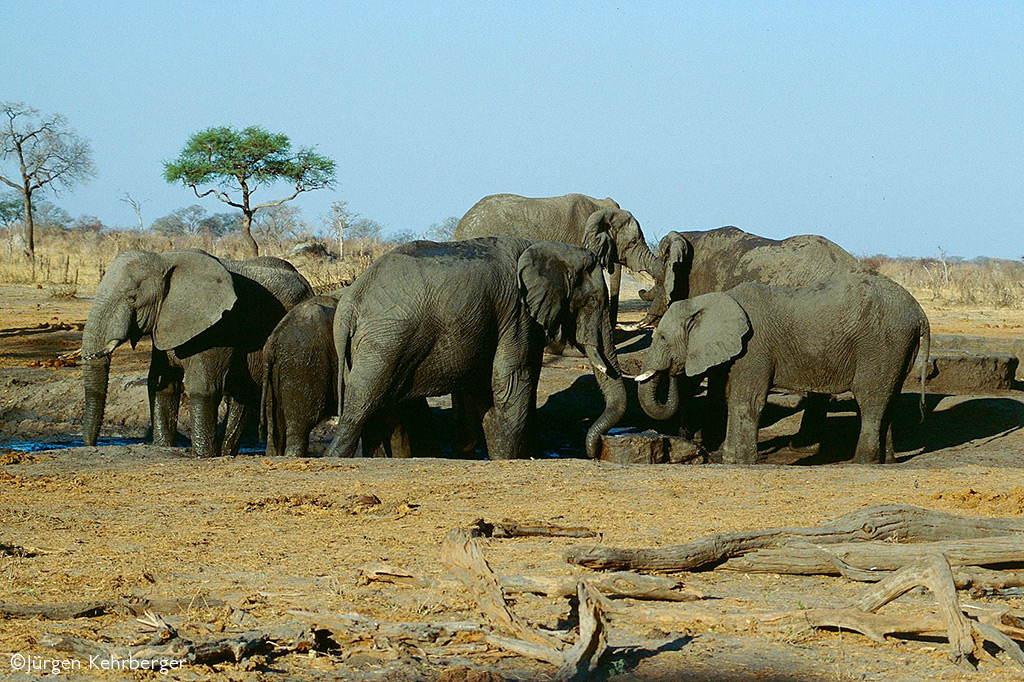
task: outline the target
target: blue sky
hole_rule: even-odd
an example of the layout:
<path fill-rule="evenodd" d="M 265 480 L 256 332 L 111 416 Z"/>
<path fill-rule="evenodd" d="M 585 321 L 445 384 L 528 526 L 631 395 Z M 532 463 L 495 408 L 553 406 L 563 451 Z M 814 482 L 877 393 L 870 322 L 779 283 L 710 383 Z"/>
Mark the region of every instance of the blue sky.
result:
<path fill-rule="evenodd" d="M 294 203 L 311 225 L 337 200 L 394 231 L 422 231 L 448 216 L 461 216 L 479 197 L 499 191 L 546 197 L 573 191 L 614 198 L 637 216 L 650 239 L 673 229 L 708 229 L 728 224 L 775 238 L 804 233 L 820 233 L 858 254 L 1024 257 L 1024 3 L 724 2 L 330 2 L 55 2 L 17 0 L 0 5 L 0 97 L 62 114 L 91 143 L 99 175 L 89 184 L 56 200 L 73 215 L 94 214 L 110 225 L 131 225 L 135 214 L 117 198 L 126 191 L 142 202 L 146 222 L 196 202 L 212 213 L 226 209 L 213 198 L 196 200 L 189 190 L 162 181 L 162 162 L 175 157 L 191 133 L 212 125 L 260 125 L 289 135 L 296 146 L 312 145 L 338 163 L 338 188 L 301 195 Z M 278 199 L 283 187 L 261 195 Z"/>

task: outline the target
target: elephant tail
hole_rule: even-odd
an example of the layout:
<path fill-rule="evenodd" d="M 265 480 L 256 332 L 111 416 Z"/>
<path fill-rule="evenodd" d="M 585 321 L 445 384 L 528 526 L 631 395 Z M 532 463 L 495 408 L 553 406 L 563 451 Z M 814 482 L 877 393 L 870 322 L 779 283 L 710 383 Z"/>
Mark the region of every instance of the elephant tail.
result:
<path fill-rule="evenodd" d="M 929 369 L 931 336 L 930 335 L 930 323 L 927 317 L 922 310 L 922 323 L 920 329 L 919 355 L 921 359 L 920 366 L 920 396 L 919 400 L 920 420 L 922 424 L 926 416 L 927 407 L 926 402 L 926 381 Z"/>
<path fill-rule="evenodd" d="M 344 388 L 346 375 L 351 363 L 351 354 L 350 350 L 352 337 L 354 330 L 354 306 L 344 304 L 349 301 L 342 301 L 335 312 L 334 339 L 337 355 L 337 413 L 339 417 L 343 414 L 345 393 Z"/>

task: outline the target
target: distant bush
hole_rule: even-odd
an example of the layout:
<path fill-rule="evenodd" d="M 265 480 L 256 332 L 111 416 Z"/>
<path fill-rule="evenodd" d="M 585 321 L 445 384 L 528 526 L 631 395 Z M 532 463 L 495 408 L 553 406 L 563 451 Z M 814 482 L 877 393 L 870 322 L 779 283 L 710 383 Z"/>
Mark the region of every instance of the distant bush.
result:
<path fill-rule="evenodd" d="M 1024 261 L 1017 261 L 988 258 L 979 258 L 968 261 L 956 257 L 924 258 L 895 258 L 879 255 L 860 258 L 866 267 L 889 277 L 901 284 L 920 300 L 942 304 L 1024 308 Z"/>

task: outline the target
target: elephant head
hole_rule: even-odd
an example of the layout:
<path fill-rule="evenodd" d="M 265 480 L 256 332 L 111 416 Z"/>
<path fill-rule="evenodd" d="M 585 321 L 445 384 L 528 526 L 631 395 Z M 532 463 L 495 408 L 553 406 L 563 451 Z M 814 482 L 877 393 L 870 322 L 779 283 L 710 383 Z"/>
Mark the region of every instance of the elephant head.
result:
<path fill-rule="evenodd" d="M 85 403 L 83 418 L 83 437 L 86 445 L 95 445 L 103 416 L 109 376 L 110 356 L 117 347 L 128 340 L 134 346 L 144 335 L 151 335 L 154 347 L 159 350 L 173 349 L 189 341 L 219 321 L 225 312 L 232 308 L 236 300 L 231 274 L 218 260 L 201 250 L 156 253 L 137 251 L 123 252 L 116 257 L 102 278 L 83 332 L 82 350 Z"/>
<path fill-rule="evenodd" d="M 671 231 L 660 242 L 657 256 L 659 268 L 655 275 L 655 286 L 649 290 L 641 290 L 639 294 L 641 298 L 652 303 L 643 321 L 635 327 L 639 328 L 655 324 L 665 313 L 672 302 L 686 299 L 689 294 L 689 274 L 693 258 L 693 248 L 685 236 L 678 232 Z"/>
<path fill-rule="evenodd" d="M 678 408 L 677 376 L 698 377 L 712 368 L 729 362 L 742 354 L 751 328 L 747 314 L 733 298 L 724 293 L 711 293 L 671 304 L 654 332 L 651 345 L 645 353 L 642 373 L 636 377 L 640 402 L 645 412 L 654 419 L 667 419 L 673 416 Z M 668 396 L 665 404 L 656 399 L 660 380 L 666 373 L 669 377 Z"/>
<path fill-rule="evenodd" d="M 526 311 L 542 327 L 549 338 L 573 345 L 588 357 L 605 400 L 605 410 L 589 429 L 586 438 L 586 450 L 589 457 L 596 458 L 599 453 L 600 437 L 620 420 L 626 410 L 626 395 L 613 341 L 608 295 L 600 265 L 592 252 L 574 246 L 552 242 L 540 242 L 526 249 L 518 260 L 518 276 L 521 294 Z"/>
<path fill-rule="evenodd" d="M 621 263 L 634 272 L 646 272 L 654 276 L 660 269 L 656 258 L 649 248 L 636 218 L 628 211 L 617 208 L 604 208 L 594 212 L 589 216 L 584 229 L 583 246 L 597 254 L 601 264 L 613 272 L 615 263 Z"/>

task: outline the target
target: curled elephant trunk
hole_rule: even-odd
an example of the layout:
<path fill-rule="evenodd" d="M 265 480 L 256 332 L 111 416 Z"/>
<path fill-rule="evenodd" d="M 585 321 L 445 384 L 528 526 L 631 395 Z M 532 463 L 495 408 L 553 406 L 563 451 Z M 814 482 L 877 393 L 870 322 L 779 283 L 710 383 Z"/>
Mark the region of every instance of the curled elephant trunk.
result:
<path fill-rule="evenodd" d="M 647 415 L 656 420 L 666 420 L 672 418 L 678 410 L 679 404 L 678 382 L 677 377 L 670 375 L 667 392 L 667 400 L 663 403 L 658 400 L 657 394 L 661 383 L 661 379 L 666 372 L 657 371 L 652 373 L 646 372 L 637 377 L 638 385 L 638 396 L 641 406 Z"/>
<path fill-rule="evenodd" d="M 601 437 L 619 422 L 625 413 L 627 402 L 625 387 L 612 340 L 612 334 L 609 318 L 601 326 L 601 333 L 598 346 L 587 344 L 584 349 L 593 367 L 596 379 L 605 401 L 605 409 L 588 430 L 586 437 L 586 453 L 589 458 L 596 459 L 600 455 Z"/>

